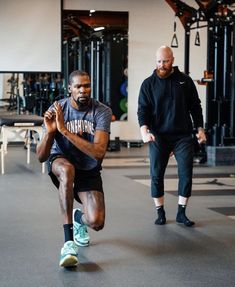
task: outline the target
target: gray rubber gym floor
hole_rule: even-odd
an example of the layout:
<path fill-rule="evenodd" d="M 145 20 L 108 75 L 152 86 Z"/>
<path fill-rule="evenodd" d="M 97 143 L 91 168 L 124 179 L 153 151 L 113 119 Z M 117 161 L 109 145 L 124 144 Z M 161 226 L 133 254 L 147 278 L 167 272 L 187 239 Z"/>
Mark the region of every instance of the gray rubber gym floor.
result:
<path fill-rule="evenodd" d="M 176 224 L 175 219 L 177 207 L 177 182 L 175 162 L 172 158 L 166 176 L 166 205 L 167 225 L 157 227 L 154 223 L 156 212 L 149 194 L 149 166 L 146 148 L 122 148 L 120 152 L 108 152 L 104 162 L 103 177 L 106 201 L 106 224 L 104 229 L 99 232 L 89 231 L 92 241 L 90 247 L 79 248 L 79 257 L 80 263 L 77 268 L 70 270 L 59 268 L 59 255 L 63 242 L 63 233 L 58 201 L 57 191 L 46 174 L 41 174 L 41 166 L 32 151 L 30 165 L 26 165 L 26 150 L 21 146 L 9 146 L 6 158 L 5 174 L 0 176 L 0 255 L 0 287 L 7 287 L 19 286 L 26 287 L 56 287 L 89 287 L 94 286 L 101 287 L 182 287 L 186 286 L 195 287 L 208 287 L 235 286 L 235 167 L 208 167 L 204 165 L 198 165 L 194 167 L 193 194 L 187 210 L 187 215 L 196 222 L 195 227 L 189 228 Z"/>

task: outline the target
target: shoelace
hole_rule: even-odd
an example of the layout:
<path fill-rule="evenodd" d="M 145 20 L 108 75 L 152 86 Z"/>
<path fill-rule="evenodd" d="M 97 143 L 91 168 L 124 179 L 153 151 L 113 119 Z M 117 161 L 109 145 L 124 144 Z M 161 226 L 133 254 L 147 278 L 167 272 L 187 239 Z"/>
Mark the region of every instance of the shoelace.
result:
<path fill-rule="evenodd" d="M 69 244 L 70 245 L 66 245 L 64 248 L 64 252 L 67 253 L 76 253 L 76 249 L 74 248 L 73 244 Z"/>
<path fill-rule="evenodd" d="M 79 229 L 78 227 L 78 232 L 81 237 L 86 237 L 87 229 L 85 225 L 80 225 Z"/>

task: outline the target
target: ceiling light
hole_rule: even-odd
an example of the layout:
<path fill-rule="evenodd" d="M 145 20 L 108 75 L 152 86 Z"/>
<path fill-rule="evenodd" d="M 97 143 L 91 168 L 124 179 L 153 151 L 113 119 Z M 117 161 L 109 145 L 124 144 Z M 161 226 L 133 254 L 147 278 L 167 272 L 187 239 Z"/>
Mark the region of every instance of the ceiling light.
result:
<path fill-rule="evenodd" d="M 105 29 L 105 27 L 101 26 L 100 27 L 96 27 L 95 26 L 94 31 L 100 31 Z"/>

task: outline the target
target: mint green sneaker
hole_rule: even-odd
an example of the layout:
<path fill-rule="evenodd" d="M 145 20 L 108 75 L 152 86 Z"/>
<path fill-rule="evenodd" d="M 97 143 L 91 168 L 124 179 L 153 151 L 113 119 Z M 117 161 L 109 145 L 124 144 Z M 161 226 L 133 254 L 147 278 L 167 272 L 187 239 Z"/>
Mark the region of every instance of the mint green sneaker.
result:
<path fill-rule="evenodd" d="M 81 212 L 81 210 L 77 208 L 78 209 L 73 209 L 73 232 L 74 242 L 79 246 L 88 246 L 90 241 L 90 238 L 87 230 L 87 226 L 85 224 L 81 224 L 75 221 L 75 215 L 76 211 Z"/>
<path fill-rule="evenodd" d="M 62 267 L 74 267 L 78 265 L 78 248 L 74 241 L 68 241 L 64 243 L 64 245 L 61 250 L 60 263 L 58 264 Z"/>

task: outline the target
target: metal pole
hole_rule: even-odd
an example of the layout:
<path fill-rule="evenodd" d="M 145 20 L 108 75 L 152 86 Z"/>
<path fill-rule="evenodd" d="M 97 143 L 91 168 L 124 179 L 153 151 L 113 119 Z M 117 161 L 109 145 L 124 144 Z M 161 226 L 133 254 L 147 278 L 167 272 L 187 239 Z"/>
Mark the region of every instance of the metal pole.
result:
<path fill-rule="evenodd" d="M 189 75 L 189 63 L 190 47 L 190 31 L 189 29 L 185 29 L 185 51 L 184 70 L 185 74 Z"/>
<path fill-rule="evenodd" d="M 63 59 L 64 73 L 64 86 L 67 94 L 67 89 L 66 87 L 68 86 L 68 82 L 69 66 L 69 55 L 68 48 L 69 50 L 68 45 L 69 47 L 68 42 L 69 41 L 64 41 L 63 44 L 63 49 L 64 55 Z"/>
<path fill-rule="evenodd" d="M 94 88 L 93 90 L 94 85 L 93 80 L 94 82 L 94 43 L 95 42 L 91 41 L 91 67 L 90 65 L 91 69 L 91 76 L 90 74 L 91 80 L 91 92 L 92 90 L 91 95 L 93 99 L 94 97 Z"/>
<path fill-rule="evenodd" d="M 231 137 L 235 137 L 235 101 L 235 65 L 235 50 L 233 47 L 232 57 L 232 68 L 231 66 L 232 76 L 231 92 L 231 96 L 230 113 L 230 135 Z M 234 48 L 235 46 L 235 22 L 233 25 L 233 37 L 232 35 L 233 42 L 233 46 Z"/>
<path fill-rule="evenodd" d="M 217 104 L 217 109 L 218 107 L 217 114 L 217 124 L 219 128 L 220 126 L 220 99 L 219 99 L 217 91 L 218 91 L 218 57 L 218 39 L 215 40 L 214 49 L 214 99 L 213 99 Z M 218 26 L 215 26 L 215 30 L 214 34 L 217 35 L 218 35 Z"/>
<path fill-rule="evenodd" d="M 97 41 L 96 57 L 96 99 L 99 100 L 100 100 L 99 89 L 99 78 L 100 80 L 99 76 L 100 72 L 99 74 L 100 70 L 99 72 L 100 66 L 100 43 L 101 42 Z"/>
<path fill-rule="evenodd" d="M 228 64 L 227 66 L 228 60 L 228 36 L 227 38 L 228 27 L 226 26 L 224 26 L 224 41 L 223 62 L 223 99 L 226 99 L 228 95 L 227 94 L 227 72 Z"/>
<path fill-rule="evenodd" d="M 83 59 L 84 55 L 83 54 L 82 43 L 83 42 L 79 41 L 78 52 L 78 68 L 79 70 L 83 70 L 84 69 L 83 64 Z"/>
<path fill-rule="evenodd" d="M 111 61 L 110 57 L 111 53 L 111 43 L 109 39 L 106 43 L 105 64 L 106 62 L 105 69 L 105 87 L 106 85 L 105 92 L 105 99 L 106 103 L 110 104 L 111 106 L 111 89 L 110 85 L 111 75 Z"/>

